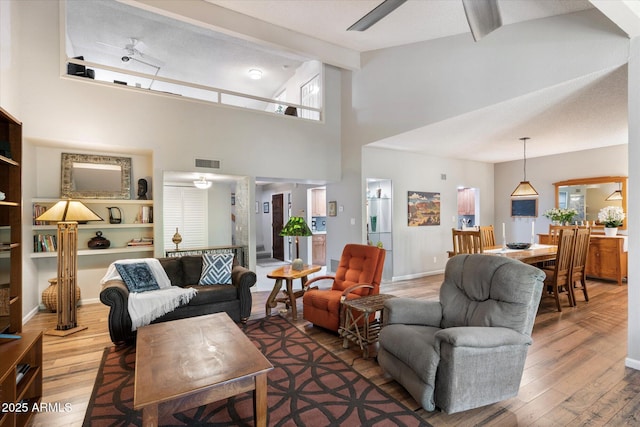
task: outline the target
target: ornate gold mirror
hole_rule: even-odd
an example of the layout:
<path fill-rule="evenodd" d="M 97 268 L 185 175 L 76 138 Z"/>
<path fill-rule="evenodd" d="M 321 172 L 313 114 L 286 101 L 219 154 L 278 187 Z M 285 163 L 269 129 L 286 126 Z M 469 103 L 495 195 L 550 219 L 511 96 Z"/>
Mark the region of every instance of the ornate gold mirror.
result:
<path fill-rule="evenodd" d="M 111 199 L 131 199 L 131 158 L 83 154 L 62 153 L 61 162 L 61 197 L 84 199 L 88 198 Z"/>
<path fill-rule="evenodd" d="M 621 207 L 626 215 L 627 211 L 627 176 L 605 176 L 601 177 L 574 179 L 554 183 L 555 189 L 555 206 L 559 208 L 573 208 L 577 210 L 579 214 L 573 219 L 579 221 L 588 221 L 591 223 L 598 220 L 598 213 L 603 207 L 610 206 L 616 206 Z M 625 219 L 620 229 L 627 229 L 627 224 Z"/>

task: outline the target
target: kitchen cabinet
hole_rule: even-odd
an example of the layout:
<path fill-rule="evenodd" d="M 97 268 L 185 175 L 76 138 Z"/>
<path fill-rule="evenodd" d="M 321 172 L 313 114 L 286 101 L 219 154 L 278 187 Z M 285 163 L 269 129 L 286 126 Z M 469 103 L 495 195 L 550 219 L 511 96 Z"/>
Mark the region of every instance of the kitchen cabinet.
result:
<path fill-rule="evenodd" d="M 312 197 L 312 216 L 317 217 L 322 217 L 326 216 L 326 189 L 311 189 Z"/>
<path fill-rule="evenodd" d="M 326 263 L 326 234 L 314 234 L 312 237 L 312 264 L 317 265 L 324 266 Z"/>
<path fill-rule="evenodd" d="M 475 193 L 474 189 L 468 188 L 458 190 L 457 202 L 458 210 L 458 215 L 475 215 Z"/>

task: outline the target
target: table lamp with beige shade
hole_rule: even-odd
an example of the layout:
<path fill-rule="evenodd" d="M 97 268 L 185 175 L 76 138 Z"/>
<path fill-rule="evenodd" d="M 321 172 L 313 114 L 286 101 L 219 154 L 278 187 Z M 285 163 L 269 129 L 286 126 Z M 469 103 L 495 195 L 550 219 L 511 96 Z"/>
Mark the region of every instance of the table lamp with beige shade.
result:
<path fill-rule="evenodd" d="M 57 242 L 58 264 L 57 274 L 58 292 L 57 314 L 58 320 L 56 329 L 45 331 L 46 335 L 66 336 L 88 328 L 77 325 L 75 296 L 77 284 L 77 256 L 78 234 L 78 223 L 90 221 L 102 221 L 103 219 L 79 201 L 66 199 L 60 201 L 35 219 L 42 221 L 57 222 Z"/>

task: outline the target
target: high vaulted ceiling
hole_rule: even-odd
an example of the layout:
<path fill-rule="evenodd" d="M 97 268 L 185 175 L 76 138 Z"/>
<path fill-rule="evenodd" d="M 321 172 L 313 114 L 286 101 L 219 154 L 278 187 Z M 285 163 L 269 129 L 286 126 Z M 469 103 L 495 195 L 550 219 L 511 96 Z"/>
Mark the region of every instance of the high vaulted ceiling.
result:
<path fill-rule="evenodd" d="M 218 63 L 219 78 L 238 86 L 233 90 L 241 90 L 239 70 L 247 69 L 247 54 L 236 53 L 248 48 L 255 49 L 266 56 L 275 55 L 270 65 L 284 78 L 289 67 L 283 62 L 291 61 L 292 66 L 306 59 L 316 59 L 345 68 L 357 70 L 362 52 L 463 34 L 471 36 L 462 5 L 461 0 L 409 0 L 365 32 L 345 31 L 348 27 L 379 4 L 380 0 L 242 0 L 120 0 L 125 4 L 179 18 L 188 23 L 198 22 L 201 27 L 216 31 L 220 36 L 216 48 L 228 50 Z M 526 152 L 532 157 L 627 143 L 627 124 L 626 67 L 618 67 L 584 76 L 562 85 L 545 89 L 377 141 L 370 145 L 433 155 L 496 162 L 521 159 L 523 149 L 516 138 L 522 136 L 532 137 Z M 203 47 L 186 40 L 181 41 L 175 32 L 163 31 L 169 36 L 163 37 L 162 25 L 156 26 L 155 34 L 145 34 L 145 27 L 123 26 L 122 18 L 115 14 L 112 19 L 102 19 L 94 30 L 99 29 L 105 44 L 122 45 L 130 37 L 137 37 L 146 42 L 150 53 L 162 58 L 167 67 L 181 68 L 188 72 Z M 498 0 L 504 25 L 512 25 L 553 16 L 593 9 L 595 4 L 600 10 L 610 6 L 606 0 Z M 640 8 L 627 0 L 615 2 L 632 11 L 630 22 L 614 22 L 629 33 L 639 21 Z M 447 145 L 423 144 L 427 140 L 447 140 Z M 263 78 L 264 95 L 274 88 Z M 87 25 L 85 37 L 90 37 L 91 27 Z M 618 18 L 614 13 L 608 13 L 609 19 Z M 88 9 L 82 12 L 88 16 L 93 12 Z M 110 31 L 119 37 L 109 38 Z"/>

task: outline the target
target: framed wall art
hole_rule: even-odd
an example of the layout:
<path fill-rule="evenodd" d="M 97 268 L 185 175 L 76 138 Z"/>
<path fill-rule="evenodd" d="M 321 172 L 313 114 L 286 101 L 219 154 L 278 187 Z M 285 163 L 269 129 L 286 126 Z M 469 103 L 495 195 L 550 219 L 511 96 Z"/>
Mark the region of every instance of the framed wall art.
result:
<path fill-rule="evenodd" d="M 440 225 L 440 193 L 430 192 L 408 191 L 408 226 L 412 227 L 419 226 L 435 226 Z"/>
<path fill-rule="evenodd" d="M 537 217 L 537 198 L 535 199 L 511 199 L 511 217 Z"/>
<path fill-rule="evenodd" d="M 335 201 L 329 201 L 328 204 L 327 212 L 328 216 L 336 216 L 337 214 L 337 202 Z"/>
<path fill-rule="evenodd" d="M 263 213 L 269 213 L 269 202 L 264 202 L 263 205 Z"/>

